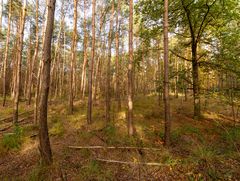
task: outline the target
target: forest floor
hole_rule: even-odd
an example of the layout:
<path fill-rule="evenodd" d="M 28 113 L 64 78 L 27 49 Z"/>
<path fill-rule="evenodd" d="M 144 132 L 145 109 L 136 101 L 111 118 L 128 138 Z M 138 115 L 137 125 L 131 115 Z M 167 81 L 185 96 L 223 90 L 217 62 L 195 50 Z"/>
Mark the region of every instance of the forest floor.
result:
<path fill-rule="evenodd" d="M 215 100 L 209 102 L 208 111 L 204 111 L 203 117 L 200 121 L 192 120 L 192 104 L 190 99 L 186 102 L 180 98 L 171 98 L 171 108 L 172 132 L 171 137 L 172 143 L 169 149 L 163 147 L 163 138 L 164 122 L 163 105 L 158 105 L 156 96 L 140 96 L 135 98 L 134 111 L 134 122 L 137 134 L 133 137 L 127 136 L 127 131 L 125 114 L 126 110 L 125 108 L 118 112 L 116 111 L 116 107 L 112 106 L 112 122 L 106 125 L 104 118 L 104 102 L 98 102 L 94 105 L 93 122 L 90 126 L 86 124 L 86 104 L 80 101 L 75 103 L 74 115 L 68 115 L 67 106 L 67 102 L 55 102 L 50 105 L 49 116 L 49 132 L 53 155 L 54 163 L 51 167 L 45 168 L 39 166 L 39 158 L 37 128 L 32 122 L 33 118 L 30 112 L 28 112 L 29 116 L 19 126 L 15 128 L 4 129 L 8 123 L 0 122 L 0 165 L 0 180 L 87 180 L 120 180 L 124 181 L 145 180 L 238 180 L 240 177 L 240 127 L 238 123 L 234 125 L 228 112 L 228 107 L 221 104 Z M 10 102 L 9 107 L 4 109 L 0 108 L 0 120 L 11 115 Z M 71 146 L 103 146 L 103 148 L 93 149 L 79 148 L 81 149 L 71 148 Z M 26 107 L 23 101 L 19 112 L 32 111 L 32 107 Z M 120 161 L 121 163 L 104 162 L 107 160 Z M 123 149 L 118 147 L 138 147 Z M 115 146 L 110 150 L 109 146 Z M 142 147 L 151 149 L 141 149 Z"/>

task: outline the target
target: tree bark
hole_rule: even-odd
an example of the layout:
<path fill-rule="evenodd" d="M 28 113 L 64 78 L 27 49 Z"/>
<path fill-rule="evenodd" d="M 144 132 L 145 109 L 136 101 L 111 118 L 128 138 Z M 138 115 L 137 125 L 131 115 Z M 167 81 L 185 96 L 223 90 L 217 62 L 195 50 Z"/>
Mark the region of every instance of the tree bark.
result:
<path fill-rule="evenodd" d="M 168 44 L 168 25 L 169 27 L 168 20 L 168 0 L 164 0 L 164 105 L 165 123 L 164 142 L 164 143 L 167 148 L 170 144 L 170 134 L 171 128 L 170 111 L 169 92 L 169 64 L 168 55 L 169 51 Z"/>
<path fill-rule="evenodd" d="M 50 81 L 51 59 L 51 47 L 53 28 L 54 22 L 55 4 L 56 0 L 48 0 L 47 9 L 47 17 L 46 21 L 47 21 L 45 33 L 44 45 L 43 50 L 43 55 L 42 60 L 43 64 L 42 85 L 40 103 L 39 127 L 39 135 L 40 147 L 39 147 L 41 155 L 42 163 L 45 165 L 50 165 L 52 162 L 52 155 L 49 138 L 48 131 L 47 117 L 48 115 L 48 100 Z"/>

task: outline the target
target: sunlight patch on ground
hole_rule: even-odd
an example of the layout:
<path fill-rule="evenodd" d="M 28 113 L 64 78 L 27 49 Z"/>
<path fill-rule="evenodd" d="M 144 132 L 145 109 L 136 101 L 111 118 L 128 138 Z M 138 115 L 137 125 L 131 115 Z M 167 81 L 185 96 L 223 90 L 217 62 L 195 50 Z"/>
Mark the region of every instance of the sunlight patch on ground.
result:
<path fill-rule="evenodd" d="M 23 145 L 23 147 L 20 153 L 21 154 L 23 155 L 26 154 L 31 151 L 31 150 L 36 149 L 38 148 L 38 144 L 37 141 L 33 141 L 29 139 L 25 141 Z"/>

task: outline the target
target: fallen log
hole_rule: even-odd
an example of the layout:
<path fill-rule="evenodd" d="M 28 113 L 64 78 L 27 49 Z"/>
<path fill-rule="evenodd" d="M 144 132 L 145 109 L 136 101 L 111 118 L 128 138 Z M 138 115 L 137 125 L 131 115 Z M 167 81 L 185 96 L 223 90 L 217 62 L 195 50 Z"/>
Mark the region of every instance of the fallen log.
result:
<path fill-rule="evenodd" d="M 121 164 L 130 165 L 139 165 L 154 166 L 169 166 L 166 164 L 161 163 L 149 162 L 129 162 L 125 161 L 113 160 L 101 159 L 98 158 L 94 159 L 94 160 L 102 162 L 113 163 Z"/>
<path fill-rule="evenodd" d="M 125 146 L 127 147 L 122 146 L 116 147 L 118 146 L 68 146 L 68 148 L 75 149 L 128 149 L 143 150 L 157 151 L 161 151 L 163 149 L 155 148 L 139 147 L 131 147 Z"/>

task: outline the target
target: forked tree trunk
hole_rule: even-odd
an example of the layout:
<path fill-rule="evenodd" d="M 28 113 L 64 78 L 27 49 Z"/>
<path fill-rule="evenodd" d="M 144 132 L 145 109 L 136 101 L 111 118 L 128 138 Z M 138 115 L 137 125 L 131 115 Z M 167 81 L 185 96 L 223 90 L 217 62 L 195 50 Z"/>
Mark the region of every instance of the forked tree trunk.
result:
<path fill-rule="evenodd" d="M 128 133 L 131 137 L 134 133 L 133 120 L 133 0 L 130 0 L 129 3 L 129 56 L 128 73 L 128 90 L 127 94 L 128 100 L 128 113 L 127 117 L 128 121 Z"/>
<path fill-rule="evenodd" d="M 170 113 L 169 94 L 169 66 L 168 55 L 169 51 L 168 46 L 168 9 L 168 0 L 164 0 L 164 108 L 165 120 L 165 124 L 164 143 L 166 147 L 167 145 L 167 148 L 170 144 L 170 132 L 171 128 Z"/>
<path fill-rule="evenodd" d="M 51 47 L 53 28 L 54 23 L 55 1 L 57 0 L 48 0 L 47 9 L 47 17 L 46 21 L 47 21 L 45 33 L 42 62 L 43 62 L 42 83 L 42 87 L 40 96 L 41 96 L 40 101 L 40 105 L 39 126 L 39 137 L 40 145 L 39 150 L 40 148 L 41 158 L 42 164 L 46 165 L 50 165 L 52 162 L 52 155 L 49 138 L 48 131 L 47 117 L 48 115 L 48 100 L 50 81 L 51 58 Z"/>
<path fill-rule="evenodd" d="M 18 113 L 20 92 L 21 78 L 21 74 L 22 58 L 23 42 L 24 30 L 25 24 L 26 10 L 27 0 L 24 0 L 20 21 L 19 37 L 18 52 L 17 59 L 16 76 L 16 85 L 14 101 L 14 107 L 13 118 L 13 122 L 16 124 L 18 121 Z"/>

